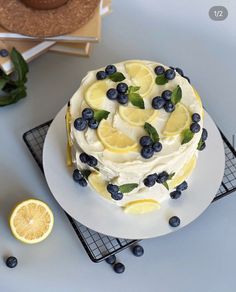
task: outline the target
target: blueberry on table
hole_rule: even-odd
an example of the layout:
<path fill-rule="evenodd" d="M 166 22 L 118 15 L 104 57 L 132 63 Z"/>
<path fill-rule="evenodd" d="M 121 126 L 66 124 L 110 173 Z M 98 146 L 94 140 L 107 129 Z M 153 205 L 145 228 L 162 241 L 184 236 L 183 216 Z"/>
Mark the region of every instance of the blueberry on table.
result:
<path fill-rule="evenodd" d="M 201 119 L 200 115 L 198 113 L 194 113 L 192 116 L 192 121 L 198 123 Z"/>
<path fill-rule="evenodd" d="M 81 131 L 85 130 L 87 126 L 87 122 L 84 118 L 80 117 L 78 118 L 74 121 L 74 126 L 76 130 Z"/>
<path fill-rule="evenodd" d="M 114 193 L 118 193 L 119 191 L 119 187 L 116 185 L 112 184 L 108 184 L 107 187 L 107 191 L 112 194 Z"/>
<path fill-rule="evenodd" d="M 123 198 L 123 193 L 119 192 L 117 193 L 112 193 L 111 195 L 112 199 L 117 200 L 122 200 Z"/>
<path fill-rule="evenodd" d="M 155 74 L 157 75 L 161 75 L 165 73 L 165 70 L 163 66 L 156 66 L 154 69 Z"/>
<path fill-rule="evenodd" d="M 95 167 L 96 166 L 98 162 L 96 158 L 93 156 L 89 156 L 87 162 L 87 164 L 91 167 Z"/>
<path fill-rule="evenodd" d="M 116 256 L 114 255 L 112 255 L 105 259 L 105 260 L 107 263 L 113 265 L 116 261 Z"/>
<path fill-rule="evenodd" d="M 190 126 L 190 129 L 192 133 L 198 133 L 200 130 L 200 125 L 199 124 L 194 122 L 194 124 L 193 122 Z"/>
<path fill-rule="evenodd" d="M 207 143 L 203 142 L 198 150 L 201 151 L 205 149 L 206 145 L 206 144 Z"/>
<path fill-rule="evenodd" d="M 113 268 L 115 269 L 113 270 L 117 273 L 123 273 L 125 271 L 125 267 L 124 264 L 120 263 L 116 263 Z"/>
<path fill-rule="evenodd" d="M 162 144 L 160 142 L 157 142 L 153 143 L 152 147 L 155 152 L 160 152 L 162 149 Z"/>
<path fill-rule="evenodd" d="M 153 146 L 146 146 L 142 148 L 141 152 L 141 156 L 146 159 L 148 159 L 152 157 L 154 153 L 154 151 L 152 147 Z"/>
<path fill-rule="evenodd" d="M 120 95 L 119 93 L 117 99 L 120 104 L 124 104 L 128 103 L 128 95 L 120 93 Z"/>
<path fill-rule="evenodd" d="M 156 178 L 157 183 L 161 183 L 161 184 L 167 181 L 169 177 L 168 173 L 165 171 L 162 172 L 157 175 L 157 180 Z"/>
<path fill-rule="evenodd" d="M 119 82 L 116 88 L 119 93 L 126 93 L 128 89 L 128 85 L 126 83 L 122 82 L 120 84 Z"/>
<path fill-rule="evenodd" d="M 172 227 L 178 227 L 180 224 L 180 218 L 176 216 L 174 216 L 170 218 L 169 221 L 169 225 Z"/>
<path fill-rule="evenodd" d="M 164 107 L 166 101 L 165 100 L 163 97 L 157 96 L 153 98 L 152 101 L 152 107 L 155 109 L 159 109 L 163 108 L 163 105 Z"/>
<path fill-rule="evenodd" d="M 139 141 L 140 145 L 143 146 L 148 146 L 152 145 L 153 141 L 152 140 L 149 136 L 142 136 Z"/>
<path fill-rule="evenodd" d="M 106 95 L 108 98 L 108 99 L 112 100 L 116 100 L 118 96 L 118 91 L 114 88 L 112 88 L 108 90 L 106 94 Z"/>
<path fill-rule="evenodd" d="M 169 113 L 173 112 L 175 110 L 175 106 L 171 101 L 167 101 L 164 106 L 165 111 Z"/>
<path fill-rule="evenodd" d="M 96 76 L 97 80 L 101 80 L 106 79 L 107 75 L 105 71 L 98 71 L 96 74 Z"/>
<path fill-rule="evenodd" d="M 177 67 L 175 69 L 178 74 L 182 76 L 184 76 L 184 73 L 182 69 Z"/>
<path fill-rule="evenodd" d="M 155 185 L 156 181 L 156 176 L 152 175 L 148 175 L 144 180 L 145 181 L 143 181 L 145 186 L 147 187 L 151 187 Z"/>
<path fill-rule="evenodd" d="M 142 246 L 140 245 L 135 245 L 132 249 L 133 254 L 138 257 L 142 256 L 144 254 L 144 250 Z"/>
<path fill-rule="evenodd" d="M 170 193 L 171 200 L 172 199 L 178 199 L 181 195 L 181 191 L 177 190 L 173 191 Z"/>
<path fill-rule="evenodd" d="M 1 57 L 5 57 L 9 56 L 9 51 L 6 49 L 1 49 L 0 51 L 0 55 Z"/>
<path fill-rule="evenodd" d="M 106 74 L 109 75 L 114 74 L 117 70 L 115 66 L 113 65 L 107 65 L 105 69 Z"/>
<path fill-rule="evenodd" d="M 174 79 L 176 75 L 175 70 L 171 69 L 167 69 L 169 70 L 166 70 L 165 75 L 166 79 L 171 80 L 173 80 Z"/>
<path fill-rule="evenodd" d="M 17 266 L 18 262 L 16 257 L 12 256 L 11 256 L 7 258 L 6 261 L 6 266 L 10 268 L 15 268 Z"/>
<path fill-rule="evenodd" d="M 85 108 L 82 112 L 82 118 L 84 118 L 86 120 L 92 119 L 94 115 L 94 111 L 90 108 Z"/>
<path fill-rule="evenodd" d="M 97 129 L 99 125 L 99 122 L 95 119 L 93 118 L 89 120 L 88 123 L 89 128 L 93 129 Z"/>
<path fill-rule="evenodd" d="M 207 140 L 208 136 L 208 133 L 206 129 L 204 128 L 203 127 L 202 134 L 201 138 L 203 142 Z"/>
<path fill-rule="evenodd" d="M 81 162 L 83 163 L 87 163 L 88 161 L 89 156 L 84 152 L 82 152 L 79 157 Z"/>
<path fill-rule="evenodd" d="M 183 181 L 181 184 L 176 187 L 176 190 L 181 191 L 183 191 L 187 189 L 188 187 L 188 185 L 186 181 Z"/>
<path fill-rule="evenodd" d="M 162 97 L 167 101 L 171 99 L 172 91 L 168 90 L 166 90 L 162 92 Z"/>
<path fill-rule="evenodd" d="M 77 169 L 76 168 L 73 172 L 73 179 L 76 183 L 77 182 L 81 179 L 83 178 L 83 176 L 79 170 Z"/>

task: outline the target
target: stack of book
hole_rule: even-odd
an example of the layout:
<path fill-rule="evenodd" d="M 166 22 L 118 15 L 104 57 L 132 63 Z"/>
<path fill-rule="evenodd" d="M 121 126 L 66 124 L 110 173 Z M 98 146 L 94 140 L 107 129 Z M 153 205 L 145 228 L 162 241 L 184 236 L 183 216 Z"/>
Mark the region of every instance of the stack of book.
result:
<path fill-rule="evenodd" d="M 97 9 L 92 19 L 86 24 L 81 28 L 74 32 L 67 35 L 51 37 L 39 41 L 38 39 L 31 37 L 10 32 L 0 26 L 0 51 L 6 52 L 11 50 L 14 47 L 21 53 L 26 61 L 29 62 L 44 53 L 48 51 L 67 54 L 88 57 L 91 52 L 92 44 L 99 41 L 101 33 L 101 20 L 102 16 L 108 15 L 111 11 L 111 0 L 101 0 L 101 4 Z M 12 72 L 13 68 L 10 58 L 5 54 L 0 55 L 0 67 L 6 74 L 10 74 Z"/>

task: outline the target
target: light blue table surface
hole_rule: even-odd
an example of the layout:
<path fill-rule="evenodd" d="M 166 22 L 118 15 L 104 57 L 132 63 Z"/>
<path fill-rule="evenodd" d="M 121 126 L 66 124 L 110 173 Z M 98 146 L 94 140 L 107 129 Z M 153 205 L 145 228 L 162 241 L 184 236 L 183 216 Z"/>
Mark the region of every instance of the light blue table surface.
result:
<path fill-rule="evenodd" d="M 182 67 L 200 93 L 206 108 L 230 140 L 236 132 L 235 126 L 236 90 L 236 6 L 235 0 L 223 0 L 218 3 L 212 0 L 191 1 L 187 0 L 177 1 L 173 0 L 123 1 L 114 0 L 112 14 L 103 19 L 101 43 L 95 45 L 90 59 L 48 53 L 31 63 L 28 85 L 28 97 L 15 105 L 0 109 L 0 292 L 28 291 L 63 292 L 69 291 L 93 292 L 97 291 L 166 292 L 235 292 L 236 232 L 236 196 L 233 194 L 213 204 L 194 222 L 178 232 L 163 237 L 142 241 L 146 254 L 141 258 L 135 258 L 128 249 L 118 255 L 118 259 L 126 264 L 126 272 L 121 275 L 116 275 L 106 263 L 95 264 L 90 261 L 63 212 L 50 193 L 44 178 L 22 141 L 22 134 L 27 130 L 53 118 L 78 87 L 82 78 L 88 70 L 125 59 L 142 59 L 158 60 L 166 64 Z M 24 245 L 13 238 L 8 227 L 8 218 L 10 211 L 16 202 L 32 196 L 42 199 L 51 206 L 55 215 L 55 227 L 50 237 L 41 244 L 30 246 Z M 225 21 L 215 22 L 209 19 L 208 10 L 215 4 L 226 6 L 230 15 Z M 3 258 L 8 255 L 15 255 L 19 261 L 17 268 L 11 270 L 6 267 Z"/>

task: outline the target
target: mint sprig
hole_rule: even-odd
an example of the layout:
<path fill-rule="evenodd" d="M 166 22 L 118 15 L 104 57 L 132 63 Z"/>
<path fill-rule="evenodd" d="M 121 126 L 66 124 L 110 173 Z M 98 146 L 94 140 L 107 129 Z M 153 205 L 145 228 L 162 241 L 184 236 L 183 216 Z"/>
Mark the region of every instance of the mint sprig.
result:
<path fill-rule="evenodd" d="M 130 102 L 135 106 L 141 109 L 144 109 L 145 107 L 143 99 L 139 93 L 136 92 L 141 88 L 137 86 L 129 86 L 128 91 L 128 97 Z"/>
<path fill-rule="evenodd" d="M 182 97 L 182 90 L 180 86 L 178 85 L 173 91 L 171 95 L 171 101 L 175 106 L 179 101 L 180 103 L 180 101 Z"/>
<path fill-rule="evenodd" d="M 150 124 L 146 122 L 144 125 L 144 128 L 147 133 L 150 137 L 152 139 L 153 143 L 158 142 L 159 142 L 159 135 L 154 127 Z"/>
<path fill-rule="evenodd" d="M 119 191 L 123 193 L 128 193 L 130 192 L 137 187 L 138 187 L 138 184 L 136 183 L 131 183 L 127 184 L 124 184 L 120 186 L 119 187 Z"/>
<path fill-rule="evenodd" d="M 194 134 L 190 129 L 186 129 L 182 131 L 181 136 L 182 134 L 182 139 L 181 144 L 185 144 L 192 140 L 192 139 L 194 135 Z"/>
<path fill-rule="evenodd" d="M 169 180 L 171 180 L 175 174 L 176 173 L 171 173 L 173 174 L 169 174 L 168 179 L 163 183 L 162 183 L 164 187 L 168 190 L 169 190 L 169 187 L 168 182 L 166 182 Z"/>
<path fill-rule="evenodd" d="M 107 77 L 114 82 L 120 82 L 124 80 L 125 79 L 125 75 L 124 77 L 123 73 L 119 72 L 116 72 L 112 74 Z"/>
<path fill-rule="evenodd" d="M 81 170 L 81 174 L 82 174 L 84 178 L 88 179 L 88 178 L 91 173 L 92 172 L 88 169 L 83 169 L 85 170 Z"/>
<path fill-rule="evenodd" d="M 98 122 L 99 122 L 103 119 L 107 119 L 107 118 L 110 113 L 109 111 L 103 110 L 94 110 L 94 119 Z"/>
<path fill-rule="evenodd" d="M 201 150 L 201 148 L 204 142 L 202 139 L 203 138 L 200 138 L 197 148 L 197 150 Z"/>
<path fill-rule="evenodd" d="M 168 83 L 168 79 L 166 78 L 164 74 L 160 74 L 162 75 L 157 75 L 156 80 L 155 78 L 155 83 L 158 85 L 163 85 L 167 83 Z"/>

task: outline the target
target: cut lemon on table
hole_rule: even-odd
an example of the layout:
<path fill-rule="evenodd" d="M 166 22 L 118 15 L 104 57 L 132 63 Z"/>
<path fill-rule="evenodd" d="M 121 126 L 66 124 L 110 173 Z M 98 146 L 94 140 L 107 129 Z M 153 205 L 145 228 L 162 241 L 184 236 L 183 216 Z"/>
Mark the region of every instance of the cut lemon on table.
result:
<path fill-rule="evenodd" d="M 106 93 L 109 88 L 109 82 L 106 80 L 102 80 L 104 81 L 97 81 L 88 87 L 85 93 L 85 99 L 87 103 L 91 108 L 96 109 L 101 109 L 102 106 L 106 97 Z"/>
<path fill-rule="evenodd" d="M 53 214 L 51 210 L 48 205 L 43 202 L 39 200 L 34 199 L 30 199 L 25 201 L 16 206 L 16 207 L 13 211 L 10 218 L 10 227 L 13 234 L 17 239 L 25 243 L 32 244 L 40 242 L 48 237 L 51 232 L 54 223 L 54 219 Z"/>
<path fill-rule="evenodd" d="M 125 66 L 126 70 L 134 85 L 140 87 L 139 92 L 139 94 L 143 96 L 143 97 L 149 94 L 151 91 L 153 87 L 155 81 L 154 79 L 154 75 L 151 70 L 146 66 L 140 63 L 136 62 L 129 62 L 125 64 Z"/>
<path fill-rule="evenodd" d="M 124 212 L 128 214 L 143 214 L 152 212 L 156 210 L 160 209 L 160 204 L 159 202 L 152 199 L 141 199 L 143 200 L 138 200 L 127 203 L 123 208 L 124 208 Z"/>
<path fill-rule="evenodd" d="M 104 120 L 102 120 L 99 125 L 97 132 L 99 138 L 103 145 L 109 150 L 115 152 L 122 152 L 137 151 L 138 149 L 138 144 L 124 133 L 117 129 L 112 127 L 112 126 L 108 121 Z"/>
<path fill-rule="evenodd" d="M 136 126 L 142 126 L 146 123 L 144 122 L 150 122 L 154 120 L 158 115 L 158 111 L 156 111 L 152 109 L 143 109 L 128 107 L 120 106 L 119 108 L 119 112 L 122 119 L 127 122 L 131 125 Z"/>
<path fill-rule="evenodd" d="M 170 189 L 174 189 L 175 187 L 179 185 L 189 177 L 194 169 L 196 165 L 196 156 L 194 155 L 183 167 L 172 179 L 168 181 L 168 184 Z"/>
<path fill-rule="evenodd" d="M 172 112 L 167 122 L 163 132 L 163 135 L 168 136 L 174 136 L 179 134 L 190 125 L 191 120 L 190 115 L 188 110 L 182 103 L 178 103 L 174 112 Z"/>
<path fill-rule="evenodd" d="M 93 172 L 89 175 L 88 180 L 93 189 L 103 197 L 106 199 L 111 200 L 111 195 L 107 190 L 107 182 L 103 180 L 101 174 L 94 172 Z"/>

